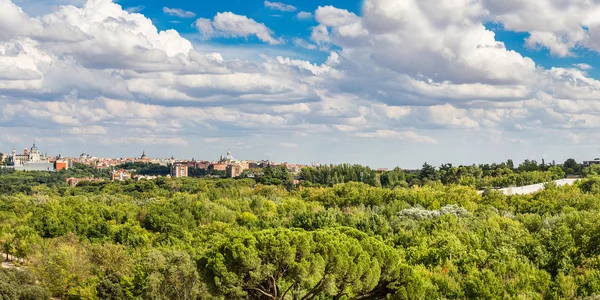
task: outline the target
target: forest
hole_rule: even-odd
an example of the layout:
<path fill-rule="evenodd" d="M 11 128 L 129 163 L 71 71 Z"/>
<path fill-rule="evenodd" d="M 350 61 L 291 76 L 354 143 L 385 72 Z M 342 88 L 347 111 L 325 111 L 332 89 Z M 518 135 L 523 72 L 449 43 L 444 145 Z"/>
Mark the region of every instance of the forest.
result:
<path fill-rule="evenodd" d="M 359 166 L 343 165 L 304 169 L 299 176 L 305 181 L 299 185 L 288 185 L 291 174 L 282 169 L 263 170 L 263 177 L 254 179 L 162 178 L 151 181 L 83 182 L 75 187 L 67 186 L 63 180 L 72 175 L 88 175 L 96 170 L 82 166 L 56 173 L 28 172 L 5 172 L 0 175 L 0 254 L 12 261 L 13 267 L 0 269 L 0 299 L 248 299 L 585 299 L 600 295 L 600 181 L 598 166 L 575 169 L 561 165 L 512 166 L 504 163 L 486 167 L 425 166 L 420 170 L 410 172 L 399 169 L 381 172 Z M 488 183 L 506 177 L 538 181 L 564 177 L 577 172 L 583 178 L 574 185 L 559 187 L 549 182 L 543 190 L 531 195 L 505 196 Z"/>

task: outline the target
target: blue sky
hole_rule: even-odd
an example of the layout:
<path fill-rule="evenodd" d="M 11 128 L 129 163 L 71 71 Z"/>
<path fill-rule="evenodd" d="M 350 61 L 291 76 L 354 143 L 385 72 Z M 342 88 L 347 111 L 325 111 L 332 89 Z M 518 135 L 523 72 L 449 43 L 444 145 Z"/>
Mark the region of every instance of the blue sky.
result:
<path fill-rule="evenodd" d="M 600 89 L 598 57 L 600 50 L 600 7 L 553 0 L 500 2 L 485 0 L 382 0 L 344 1 L 340 0 L 234 1 L 33 0 L 0 0 L 7 9 L 0 12 L 0 151 L 28 146 L 34 138 L 43 152 L 77 155 L 84 150 L 98 156 L 136 156 L 144 149 L 151 156 L 214 159 L 231 148 L 236 157 L 305 163 L 318 162 L 369 164 L 374 167 L 419 167 L 423 162 L 464 164 L 529 159 L 562 161 L 570 157 L 583 160 L 599 156 L 600 148 L 594 141 L 600 138 Z M 311 18 L 297 18 L 299 12 L 311 13 Z"/>
<path fill-rule="evenodd" d="M 152 20 L 159 30 L 175 29 L 183 35 L 193 39 L 198 32 L 193 26 L 195 18 L 187 19 L 168 15 L 163 12 L 163 7 L 177 8 L 195 13 L 196 17 L 211 18 L 218 12 L 230 11 L 237 14 L 246 16 L 264 24 L 273 29 L 276 35 L 289 38 L 298 37 L 309 39 L 312 27 L 316 26 L 317 22 L 313 19 L 298 21 L 295 17 L 298 12 L 313 12 L 320 6 L 331 5 L 360 15 L 363 1 L 347 0 L 341 0 L 323 1 L 319 0 L 291 1 L 286 1 L 286 4 L 294 6 L 297 10 L 291 11 L 279 11 L 275 9 L 265 8 L 264 1 L 258 0 L 204 1 L 184 1 L 180 0 L 168 1 L 147 1 L 121 0 L 117 2 L 127 9 L 134 9 Z M 577 49 L 577 57 L 557 57 L 551 54 L 549 50 L 543 48 L 533 49 L 525 46 L 525 40 L 530 34 L 526 32 L 516 32 L 505 30 L 497 23 L 492 22 L 484 25 L 496 33 L 497 40 L 504 42 L 507 48 L 518 52 L 533 59 L 536 63 L 546 68 L 557 67 L 568 67 L 578 63 L 595 64 L 598 58 L 597 53 L 588 51 L 584 49 Z M 221 45 L 248 47 L 250 45 L 263 45 L 259 39 L 250 37 L 237 39 L 225 38 L 216 38 L 210 42 Z M 327 54 L 317 50 L 294 49 L 298 56 L 303 58 L 310 57 L 316 61 L 324 60 Z M 596 76 L 600 75 L 596 69 L 589 71 L 590 75 Z M 279 47 L 290 48 L 288 44 Z"/>

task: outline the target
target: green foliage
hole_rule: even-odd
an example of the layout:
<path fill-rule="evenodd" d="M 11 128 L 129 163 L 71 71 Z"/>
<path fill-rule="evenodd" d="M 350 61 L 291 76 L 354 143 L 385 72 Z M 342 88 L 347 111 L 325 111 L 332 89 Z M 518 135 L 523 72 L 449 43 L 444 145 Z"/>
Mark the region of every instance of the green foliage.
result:
<path fill-rule="evenodd" d="M 329 166 L 307 169 L 301 176 L 313 176 L 311 185 L 295 188 L 272 184 L 275 179 L 291 179 L 287 168 L 271 167 L 263 179 L 230 179 L 162 178 L 152 181 L 102 182 L 72 188 L 52 183 L 56 174 L 24 173 L 0 175 L 0 182 L 14 180 L 24 184 L 29 191 L 0 194 L 0 252 L 21 269 L 0 270 L 0 297 L 11 299 L 47 299 L 51 296 L 67 299 L 455 299 L 569 299 L 600 296 L 600 178 L 592 175 L 573 186 L 546 185 L 545 189 L 531 195 L 507 196 L 497 191 L 476 192 L 476 185 L 499 185 L 562 178 L 566 172 L 559 166 L 528 162 L 526 171 L 514 170 L 508 162 L 493 166 L 424 166 L 423 170 L 413 173 L 397 169 L 381 173 L 357 166 Z M 362 171 L 362 182 L 353 180 Z M 424 184 L 409 186 L 407 180 Z M 35 183 L 45 177 L 45 184 Z"/>
<path fill-rule="evenodd" d="M 136 174 L 144 175 L 157 176 L 165 176 L 170 174 L 170 166 L 162 165 L 153 163 L 137 162 L 129 162 L 131 163 L 126 163 L 122 165 L 114 167 L 117 169 L 135 170 Z"/>
<path fill-rule="evenodd" d="M 12 269 L 0 269 L 0 299 L 13 300 L 13 299 L 22 300 L 45 300 L 50 299 L 50 293 L 45 289 L 35 285 L 35 278 L 28 270 L 19 270 L 14 268 Z"/>

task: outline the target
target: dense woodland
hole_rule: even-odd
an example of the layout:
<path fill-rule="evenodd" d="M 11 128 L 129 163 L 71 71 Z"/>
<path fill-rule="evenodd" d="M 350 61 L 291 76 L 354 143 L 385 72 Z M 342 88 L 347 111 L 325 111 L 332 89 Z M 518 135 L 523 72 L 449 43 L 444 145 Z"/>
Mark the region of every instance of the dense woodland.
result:
<path fill-rule="evenodd" d="M 294 177 L 284 169 L 276 167 L 263 170 L 260 178 L 222 179 L 188 178 L 96 183 L 82 182 L 76 187 L 67 187 L 63 179 L 73 176 L 106 176 L 99 171 L 83 166 L 55 173 L 3 171 L 0 175 L 0 251 L 21 269 L 0 269 L 0 299 L 47 299 L 51 296 L 64 299 L 464 299 L 571 299 L 600 296 L 600 180 L 598 167 L 584 168 L 542 164 L 513 166 L 505 163 L 487 166 L 455 167 L 448 165 L 437 168 L 427 165 L 415 172 L 399 170 L 377 172 L 364 167 L 345 165 L 304 169 L 300 175 L 304 182 L 298 186 L 289 183 Z M 587 176 L 570 188 L 547 184 L 544 190 L 532 195 L 506 196 L 492 189 L 477 193 L 479 187 L 492 187 L 506 178 L 513 184 L 565 177 L 567 173 Z"/>

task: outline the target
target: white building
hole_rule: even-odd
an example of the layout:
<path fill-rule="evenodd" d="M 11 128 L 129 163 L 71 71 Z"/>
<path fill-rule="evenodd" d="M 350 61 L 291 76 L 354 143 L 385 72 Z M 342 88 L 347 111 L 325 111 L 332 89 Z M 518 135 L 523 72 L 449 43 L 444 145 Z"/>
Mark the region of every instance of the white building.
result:
<path fill-rule="evenodd" d="M 15 170 L 28 171 L 54 171 L 55 169 L 54 164 L 50 163 L 47 155 L 40 153 L 38 149 L 34 143 L 30 150 L 24 149 L 23 154 L 17 154 L 16 149 L 13 148 L 9 163 Z"/>
<path fill-rule="evenodd" d="M 596 164 L 600 164 L 600 158 L 595 158 L 594 160 L 590 161 L 585 161 L 584 160 L 583 165 L 588 166 Z"/>

